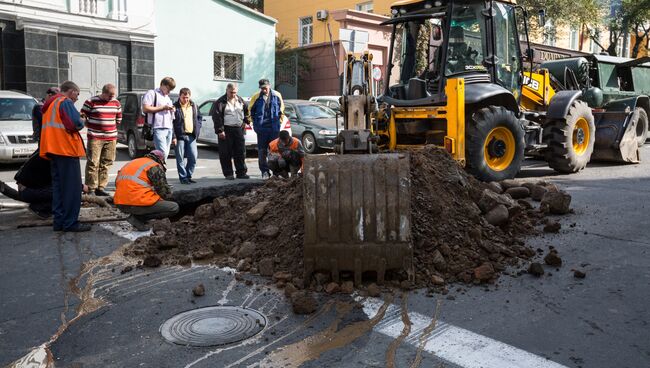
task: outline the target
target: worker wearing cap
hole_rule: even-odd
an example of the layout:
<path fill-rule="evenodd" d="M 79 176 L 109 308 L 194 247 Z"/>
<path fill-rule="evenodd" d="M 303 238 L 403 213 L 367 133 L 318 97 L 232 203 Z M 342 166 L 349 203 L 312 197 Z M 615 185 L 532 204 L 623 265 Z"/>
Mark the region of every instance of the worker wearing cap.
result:
<path fill-rule="evenodd" d="M 280 93 L 270 88 L 270 83 L 268 79 L 261 79 L 259 82 L 260 91 L 252 96 L 249 104 L 251 120 L 253 121 L 253 128 L 257 135 L 257 140 L 259 167 L 263 178 L 265 179 L 270 177 L 267 159 L 269 143 L 278 137 L 281 127 L 281 123 L 284 113 L 284 105 L 282 97 Z"/>
<path fill-rule="evenodd" d="M 302 166 L 305 153 L 301 143 L 297 138 L 291 137 L 288 131 L 281 131 L 278 138 L 272 141 L 269 145 L 268 165 L 273 172 L 274 176 L 288 177 L 288 174 L 296 175 Z"/>
<path fill-rule="evenodd" d="M 152 219 L 168 218 L 178 213 L 179 207 L 177 203 L 170 200 L 172 196 L 172 191 L 166 180 L 165 153 L 159 150 L 154 150 L 140 158 L 136 159 L 126 164 L 119 171 L 115 183 L 116 189 L 114 197 L 114 202 L 121 211 L 131 215 L 126 220 L 139 231 L 145 231 L 149 229 L 147 222 Z"/>

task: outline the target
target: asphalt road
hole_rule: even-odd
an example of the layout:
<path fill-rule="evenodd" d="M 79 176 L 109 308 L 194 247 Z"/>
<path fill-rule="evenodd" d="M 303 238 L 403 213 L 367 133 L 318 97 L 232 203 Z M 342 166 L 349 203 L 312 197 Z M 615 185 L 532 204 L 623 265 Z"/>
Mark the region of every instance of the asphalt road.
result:
<path fill-rule="evenodd" d="M 359 300 L 361 307 L 349 309 L 352 297 L 340 297 L 337 304 L 328 303 L 329 298 L 321 299 L 320 310 L 310 318 L 292 314 L 280 290 L 267 285 L 266 279 L 245 276 L 250 282 L 237 281 L 230 270 L 198 265 L 190 268 L 163 268 L 120 273 L 123 266 L 98 265 L 90 275 L 83 275 L 84 263 L 112 253 L 111 262 L 119 265 L 120 257 L 116 249 L 134 235 L 126 224 L 96 225 L 90 234 L 55 234 L 44 228 L 3 231 L 0 244 L 0 362 L 2 366 L 20 358 L 48 340 L 56 367 L 297 367 L 542 367 L 622 367 L 637 368 L 650 366 L 650 314 L 647 307 L 650 297 L 650 245 L 648 211 L 650 204 L 650 159 L 638 165 L 591 165 L 583 172 L 571 175 L 556 175 L 541 161 L 527 161 L 519 177 L 550 178 L 572 194 L 574 215 L 560 218 L 561 233 L 529 239 L 527 244 L 545 249 L 555 245 L 564 261 L 558 270 L 547 268 L 544 278 L 501 276 L 497 287 L 450 288 L 450 295 L 428 298 L 422 290 L 397 295 L 382 310 L 383 300 L 374 298 Z M 191 348 L 166 342 L 158 331 L 162 324 L 177 313 L 200 307 L 223 304 L 253 308 L 266 316 L 266 327 L 260 334 L 241 343 L 213 348 Z M 202 148 L 196 178 L 220 184 L 216 151 Z M 107 302 L 93 313 L 77 315 L 95 300 L 69 286 L 79 277 L 83 284 L 94 279 L 92 295 Z M 200 282 L 206 286 L 206 295 L 197 299 L 190 290 Z M 575 279 L 571 270 L 577 267 L 586 271 L 586 279 Z M 404 328 L 402 308 L 409 313 L 410 331 Z M 0 178 L 13 177 L 12 169 L 3 169 Z M 650 146 L 642 148 L 642 157 L 650 158 Z M 9 215 L 0 212 L 0 222 Z"/>

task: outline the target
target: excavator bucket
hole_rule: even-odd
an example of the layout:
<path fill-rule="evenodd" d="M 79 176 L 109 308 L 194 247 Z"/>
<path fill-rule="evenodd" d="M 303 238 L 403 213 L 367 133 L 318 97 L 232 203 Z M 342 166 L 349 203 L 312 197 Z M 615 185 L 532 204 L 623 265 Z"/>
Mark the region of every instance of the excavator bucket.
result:
<path fill-rule="evenodd" d="M 369 155 L 357 154 L 308 156 L 304 163 L 304 217 L 305 221 L 304 256 L 305 282 L 308 283 L 314 271 L 329 271 L 333 280 L 339 281 L 339 272 L 353 272 L 355 285 L 360 285 L 364 272 L 374 272 L 378 283 L 383 283 L 386 270 L 394 269 L 405 270 L 412 281 L 414 276 L 413 263 L 413 250 L 411 238 L 410 173 L 409 156 L 405 152 Z"/>
<path fill-rule="evenodd" d="M 636 127 L 636 121 L 632 118 L 632 114 L 625 111 L 613 111 L 599 112 L 593 111 L 596 128 L 596 133 L 594 145 L 594 150 L 591 157 L 591 161 L 627 162 L 632 163 L 638 163 L 640 159 L 637 140 Z"/>

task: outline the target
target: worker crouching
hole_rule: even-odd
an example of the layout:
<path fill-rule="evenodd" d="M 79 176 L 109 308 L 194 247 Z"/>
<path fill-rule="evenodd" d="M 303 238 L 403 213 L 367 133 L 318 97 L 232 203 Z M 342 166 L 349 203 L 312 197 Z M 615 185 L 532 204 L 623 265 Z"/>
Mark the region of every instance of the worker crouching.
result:
<path fill-rule="evenodd" d="M 161 150 L 154 150 L 143 157 L 133 160 L 121 168 L 115 181 L 116 189 L 114 197 L 114 202 L 121 211 L 131 215 L 126 220 L 139 231 L 145 231 L 149 229 L 147 222 L 150 220 L 170 217 L 178 213 L 179 207 L 177 203 L 169 200 L 172 196 L 172 191 L 166 180 L 165 155 Z"/>
<path fill-rule="evenodd" d="M 279 137 L 271 142 L 269 146 L 268 164 L 274 175 L 277 176 L 288 177 L 290 172 L 292 176 L 297 175 L 302 166 L 305 153 L 301 143 L 298 139 L 291 137 L 288 131 L 280 131 Z"/>

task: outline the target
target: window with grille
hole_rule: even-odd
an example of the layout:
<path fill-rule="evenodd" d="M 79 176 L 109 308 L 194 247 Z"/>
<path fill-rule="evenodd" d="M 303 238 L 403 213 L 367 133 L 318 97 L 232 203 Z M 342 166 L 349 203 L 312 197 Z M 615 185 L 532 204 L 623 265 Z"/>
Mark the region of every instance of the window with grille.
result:
<path fill-rule="evenodd" d="M 574 49 L 572 50 L 577 50 L 579 45 L 579 32 L 577 28 L 572 27 L 570 31 L 570 43 L 569 48 Z"/>
<path fill-rule="evenodd" d="M 243 80 L 242 76 L 243 64 L 243 55 L 239 54 L 232 54 L 228 53 L 214 52 L 214 80 L 230 80 L 239 81 Z"/>
<path fill-rule="evenodd" d="M 360 3 L 356 5 L 356 10 L 359 11 L 371 13 L 373 13 L 373 1 L 369 1 L 369 2 Z"/>
<path fill-rule="evenodd" d="M 310 17 L 304 17 L 300 19 L 300 46 L 310 45 L 313 41 L 313 17 L 309 16 Z"/>

